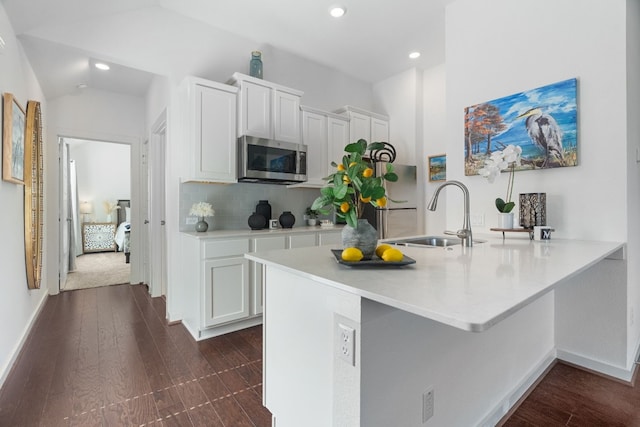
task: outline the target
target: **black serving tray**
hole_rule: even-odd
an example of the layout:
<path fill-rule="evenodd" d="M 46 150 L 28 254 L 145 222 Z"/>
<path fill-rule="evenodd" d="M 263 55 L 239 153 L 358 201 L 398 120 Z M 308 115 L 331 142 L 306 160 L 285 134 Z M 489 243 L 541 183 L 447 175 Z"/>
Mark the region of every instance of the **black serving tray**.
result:
<path fill-rule="evenodd" d="M 383 260 L 374 254 L 370 260 L 363 260 L 356 262 L 343 261 L 341 257 L 342 251 L 341 249 L 331 249 L 332 253 L 336 259 L 337 262 L 343 265 L 354 267 L 396 267 L 408 265 L 416 263 L 414 259 L 404 255 L 402 261 L 388 262 Z"/>

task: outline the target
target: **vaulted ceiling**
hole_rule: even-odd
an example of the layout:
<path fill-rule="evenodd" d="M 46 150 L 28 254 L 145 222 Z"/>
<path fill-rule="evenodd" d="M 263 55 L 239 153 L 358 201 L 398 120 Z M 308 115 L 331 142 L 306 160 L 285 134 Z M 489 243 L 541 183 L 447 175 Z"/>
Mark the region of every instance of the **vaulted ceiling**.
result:
<path fill-rule="evenodd" d="M 211 58 L 233 58 L 237 56 L 239 46 L 269 46 L 308 59 L 371 83 L 379 81 L 412 67 L 425 68 L 444 62 L 444 40 L 445 6 L 454 0 L 346 0 L 338 2 L 330 0 L 17 0 L 1 0 L 19 39 L 47 97 L 51 98 L 79 90 L 77 86 L 82 83 L 95 88 L 138 95 L 145 92 L 153 73 L 163 73 L 166 63 L 182 62 L 186 73 L 191 73 L 203 65 L 188 52 L 193 44 L 207 44 Z M 338 20 L 328 15 L 329 7 L 338 3 L 347 7 L 347 14 Z M 111 73 L 100 73 L 91 66 L 95 61 L 110 61 L 113 69 Z M 416 60 L 408 59 L 408 53 L 419 50 L 422 55 Z"/>

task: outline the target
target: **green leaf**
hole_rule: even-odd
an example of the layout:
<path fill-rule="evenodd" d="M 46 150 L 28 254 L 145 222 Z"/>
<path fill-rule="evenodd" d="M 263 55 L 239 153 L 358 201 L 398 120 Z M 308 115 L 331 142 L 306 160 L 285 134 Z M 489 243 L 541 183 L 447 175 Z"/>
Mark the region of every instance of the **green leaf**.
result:
<path fill-rule="evenodd" d="M 392 172 L 389 172 L 384 175 L 384 179 L 391 182 L 395 182 L 398 181 L 398 177 L 396 173 Z"/>
<path fill-rule="evenodd" d="M 496 207 L 500 213 L 510 213 L 515 206 L 515 202 L 510 202 L 506 203 L 503 199 L 499 198 L 497 198 L 495 202 Z"/>
<path fill-rule="evenodd" d="M 385 147 L 383 142 L 373 142 L 368 146 L 368 150 L 370 151 L 379 150 Z"/>
<path fill-rule="evenodd" d="M 346 213 L 345 217 L 347 224 L 352 227 L 355 228 L 357 227 L 357 216 L 355 210 L 356 209 L 351 209 Z"/>
<path fill-rule="evenodd" d="M 347 194 L 349 186 L 342 184 L 337 186 L 333 189 L 333 195 L 335 199 L 344 199 Z"/>
<path fill-rule="evenodd" d="M 515 206 L 515 202 L 508 202 L 510 203 L 506 203 L 502 212 L 505 213 L 510 213 Z"/>
<path fill-rule="evenodd" d="M 385 192 L 384 188 L 380 187 L 375 187 L 371 193 L 371 196 L 373 200 L 376 200 L 381 198 L 385 196 Z"/>

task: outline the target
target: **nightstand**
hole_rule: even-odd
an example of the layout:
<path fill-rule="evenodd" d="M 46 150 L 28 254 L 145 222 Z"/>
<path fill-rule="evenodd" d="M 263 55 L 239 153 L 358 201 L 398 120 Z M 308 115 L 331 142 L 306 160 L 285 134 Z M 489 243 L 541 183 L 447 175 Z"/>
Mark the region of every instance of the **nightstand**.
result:
<path fill-rule="evenodd" d="M 85 253 L 111 251 L 115 251 L 115 243 L 114 239 L 116 230 L 116 225 L 113 223 L 83 223 L 82 231 L 83 251 Z"/>

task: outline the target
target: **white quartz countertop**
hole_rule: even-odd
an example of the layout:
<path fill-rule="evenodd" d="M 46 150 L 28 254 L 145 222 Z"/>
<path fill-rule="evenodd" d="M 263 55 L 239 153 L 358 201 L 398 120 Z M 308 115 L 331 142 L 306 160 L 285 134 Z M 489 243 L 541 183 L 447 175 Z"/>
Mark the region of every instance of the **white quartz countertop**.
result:
<path fill-rule="evenodd" d="M 284 270 L 357 295 L 445 324 L 468 331 L 483 331 L 535 300 L 566 279 L 575 275 L 607 257 L 623 259 L 625 243 L 570 240 L 533 241 L 526 239 L 512 239 L 492 236 L 488 236 L 487 243 L 476 244 L 471 248 L 464 248 L 458 245 L 447 248 L 427 247 L 399 247 L 404 254 L 416 260 L 415 264 L 399 267 L 353 267 L 339 264 L 328 246 L 260 252 L 245 254 L 248 259 Z"/>
<path fill-rule="evenodd" d="M 180 232 L 184 235 L 200 239 L 207 238 L 222 238 L 245 237 L 251 237 L 284 234 L 306 233 L 313 232 L 326 232 L 331 231 L 340 232 L 343 227 L 341 224 L 328 227 L 314 226 L 302 226 L 290 228 L 265 229 L 257 230 L 251 230 L 250 228 L 233 230 L 214 230 L 206 232 L 200 232 L 190 231 Z"/>

